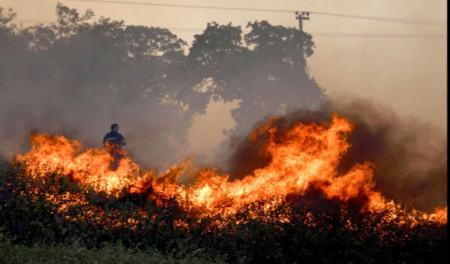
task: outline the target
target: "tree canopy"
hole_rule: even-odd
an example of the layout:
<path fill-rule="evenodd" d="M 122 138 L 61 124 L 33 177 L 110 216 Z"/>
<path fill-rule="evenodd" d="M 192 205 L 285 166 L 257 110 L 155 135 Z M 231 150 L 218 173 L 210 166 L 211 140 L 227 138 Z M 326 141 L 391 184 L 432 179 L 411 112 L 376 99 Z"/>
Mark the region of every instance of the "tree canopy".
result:
<path fill-rule="evenodd" d="M 246 34 L 240 27 L 229 24 L 208 23 L 202 33 L 195 36 L 191 46 L 166 28 L 127 25 L 123 22 L 97 16 L 90 10 L 83 13 L 59 3 L 56 8 L 57 19 L 55 23 L 21 27 L 14 24 L 15 12 L 0 7 L 0 100 L 2 104 L 0 120 L 9 124 L 7 129 L 0 131 L 2 137 L 17 137 L 16 130 L 24 134 L 34 129 L 75 133 L 86 141 L 96 145 L 95 138 L 99 138 L 110 121 L 127 122 L 127 134 L 140 140 L 133 149 L 137 152 L 145 152 L 148 159 L 149 152 L 156 161 L 161 157 L 174 154 L 186 140 L 186 131 L 190 127 L 194 113 L 204 113 L 209 100 L 240 101 L 240 106 L 231 113 L 236 122 L 235 134 L 244 132 L 265 115 L 281 113 L 292 108 L 312 108 L 324 100 L 324 92 L 308 74 L 305 58 L 313 54 L 314 44 L 311 35 L 293 28 L 272 25 L 267 21 L 248 22 Z"/>

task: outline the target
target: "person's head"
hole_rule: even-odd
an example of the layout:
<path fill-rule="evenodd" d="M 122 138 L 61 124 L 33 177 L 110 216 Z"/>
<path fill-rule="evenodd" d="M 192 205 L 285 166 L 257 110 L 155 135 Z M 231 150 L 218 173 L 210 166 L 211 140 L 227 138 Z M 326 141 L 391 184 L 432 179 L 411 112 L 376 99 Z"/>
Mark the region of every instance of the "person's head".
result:
<path fill-rule="evenodd" d="M 115 123 L 110 126 L 111 130 L 118 131 L 119 129 L 119 125 L 116 123 Z"/>

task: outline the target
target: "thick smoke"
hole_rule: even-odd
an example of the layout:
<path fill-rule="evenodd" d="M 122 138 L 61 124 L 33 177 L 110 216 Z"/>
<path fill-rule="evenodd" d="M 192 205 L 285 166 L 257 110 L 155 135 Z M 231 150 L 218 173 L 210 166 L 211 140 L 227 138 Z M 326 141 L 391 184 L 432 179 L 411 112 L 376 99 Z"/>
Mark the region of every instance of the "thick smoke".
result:
<path fill-rule="evenodd" d="M 356 163 L 368 161 L 374 164 L 376 188 L 387 197 L 408 206 L 423 210 L 430 210 L 438 206 L 446 206 L 447 188 L 447 157 L 446 140 L 443 134 L 437 129 L 429 125 L 413 119 L 400 118 L 385 106 L 379 105 L 365 99 L 351 99 L 339 99 L 322 107 L 316 111 L 308 110 L 300 110 L 292 112 L 277 119 L 275 123 L 280 131 L 288 129 L 298 122 L 329 122 L 333 111 L 349 119 L 355 126 L 354 130 L 349 137 L 350 148 L 343 157 L 338 170 L 343 173 L 348 170 Z M 267 134 L 260 135 L 256 142 L 248 137 L 236 138 L 232 141 L 233 152 L 228 160 L 228 171 L 233 179 L 244 177 L 257 168 L 263 167 L 270 162 L 270 156 L 264 153 L 263 148 Z M 265 122 L 263 120 L 254 126 L 257 127 Z"/>
<path fill-rule="evenodd" d="M 0 134 L 2 141 L 1 149 L 7 156 L 22 152 L 28 148 L 28 136 L 34 132 L 41 132 L 55 134 L 62 134 L 79 140 L 88 146 L 100 147 L 102 143 L 102 137 L 109 129 L 110 124 L 117 122 L 121 127 L 121 131 L 126 137 L 128 150 L 132 150 L 133 156 L 142 158 L 141 162 L 158 166 L 165 166 L 179 158 L 175 151 L 183 140 L 183 135 L 177 133 L 174 125 L 179 120 L 171 113 L 166 113 L 152 104 L 115 102 L 115 96 L 108 93 L 98 94 L 95 89 L 86 89 L 83 93 L 83 98 L 75 98 L 64 87 L 77 87 L 74 85 L 61 81 L 59 85 L 49 85 L 45 91 L 32 86 L 28 86 L 23 88 L 15 87 L 13 91 L 1 93 L 0 106 L 0 119 L 2 123 Z M 21 72 L 25 75 L 29 74 L 28 70 Z M 59 77 L 53 76 L 53 78 L 63 78 L 64 74 Z"/>
<path fill-rule="evenodd" d="M 152 27 L 126 25 L 122 22 L 103 17 L 97 18 L 90 10 L 83 13 L 59 3 L 56 8 L 57 22 L 47 25 L 38 25 L 24 28 L 15 26 L 13 13 L 0 8 L 0 135 L 2 139 L 1 154 L 10 156 L 28 149 L 28 137 L 32 132 L 61 133 L 69 137 L 78 139 L 88 146 L 101 146 L 102 137 L 109 129 L 110 124 L 119 123 L 128 143 L 127 148 L 141 165 L 162 168 L 181 160 L 186 153 L 187 135 L 194 113 L 204 113 L 207 105 L 212 100 L 220 100 L 225 102 L 240 101 L 240 106 L 231 113 L 236 123 L 235 131 L 245 131 L 263 115 L 276 112 L 290 105 L 318 105 L 324 97 L 323 91 L 306 72 L 304 57 L 298 54 L 312 55 L 314 44 L 310 35 L 291 28 L 272 25 L 266 21 L 249 23 L 249 32 L 244 34 L 239 26 L 209 23 L 201 34 L 195 36 L 191 48 L 185 42 L 167 29 Z"/>
<path fill-rule="evenodd" d="M 1 140 L 0 155 L 10 157 L 29 148 L 28 139 L 31 133 L 36 132 L 59 134 L 78 139 L 88 147 L 101 147 L 102 139 L 112 123 L 119 123 L 128 143 L 127 148 L 142 164 L 158 167 L 164 167 L 181 158 L 178 151 L 185 140 L 185 132 L 191 119 L 183 117 L 188 114 L 171 98 L 178 79 L 165 80 L 164 76 L 181 76 L 182 70 L 172 62 L 178 56 L 184 56 L 183 49 L 184 42 L 167 30 L 158 28 L 126 26 L 121 22 L 103 18 L 95 19 L 90 10 L 84 14 L 60 4 L 57 8 L 58 22 L 50 25 L 41 25 L 25 28 L 14 26 L 14 12 L 0 8 L 0 134 Z M 139 42 L 140 38 L 154 40 L 149 42 Z M 170 62 L 162 63 L 163 58 Z"/>
<path fill-rule="evenodd" d="M 119 123 L 128 143 L 127 148 L 141 165 L 162 168 L 183 159 L 187 133 L 194 113 L 203 113 L 211 97 L 226 101 L 240 100 L 240 106 L 231 113 L 237 124 L 234 132 L 242 133 L 263 115 L 282 112 L 291 106 L 316 107 L 324 100 L 324 92 L 307 72 L 304 58 L 298 54 L 312 55 L 314 45 L 311 35 L 305 34 L 300 38 L 298 29 L 270 25 L 267 21 L 249 23 L 249 33 L 243 34 L 240 27 L 210 23 L 202 34 L 196 35 L 187 55 L 185 42 L 166 29 L 137 26 L 127 26 L 122 22 L 105 18 L 95 19 L 92 13 L 82 14 L 61 4 L 57 6 L 58 23 L 27 28 L 18 28 L 11 23 L 13 16 L 0 7 L 0 155 L 10 156 L 28 149 L 28 137 L 32 132 L 61 133 L 79 140 L 89 146 L 101 146 L 102 137 L 112 123 Z M 278 121 L 280 126 L 288 127 L 298 121 L 328 121 L 331 112 L 336 111 L 350 118 L 357 126 L 350 138 L 352 147 L 343 159 L 341 169 L 345 172 L 354 162 L 369 161 L 375 163 L 377 186 L 387 196 L 418 208 L 429 208 L 445 203 L 447 167 L 445 163 L 447 156 L 444 137 L 427 125 L 400 119 L 387 109 L 362 100 L 329 104 L 316 111 L 295 111 Z M 226 168 L 235 179 L 269 163 L 270 157 L 261 152 L 262 141 L 256 143 L 236 137 L 231 140 L 232 155 Z"/>

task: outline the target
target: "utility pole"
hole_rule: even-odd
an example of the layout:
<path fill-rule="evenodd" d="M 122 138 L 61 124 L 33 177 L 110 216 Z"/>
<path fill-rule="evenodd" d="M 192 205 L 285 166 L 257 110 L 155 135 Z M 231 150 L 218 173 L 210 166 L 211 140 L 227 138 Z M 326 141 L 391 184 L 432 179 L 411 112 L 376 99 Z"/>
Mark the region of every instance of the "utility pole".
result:
<path fill-rule="evenodd" d="M 297 12 L 299 11 L 295 12 L 296 16 L 296 18 L 299 22 L 299 30 L 302 34 L 303 32 L 303 20 L 309 20 L 309 14 L 311 13 L 307 12 Z"/>
<path fill-rule="evenodd" d="M 303 39 L 303 32 L 304 34 L 303 27 L 303 20 L 309 20 L 309 12 L 297 12 L 299 11 L 295 12 L 296 18 L 299 22 L 300 39 L 299 40 L 301 46 L 300 63 L 299 67 L 301 69 L 305 67 L 306 63 L 304 55 L 304 49 L 303 44 L 304 46 Z"/>

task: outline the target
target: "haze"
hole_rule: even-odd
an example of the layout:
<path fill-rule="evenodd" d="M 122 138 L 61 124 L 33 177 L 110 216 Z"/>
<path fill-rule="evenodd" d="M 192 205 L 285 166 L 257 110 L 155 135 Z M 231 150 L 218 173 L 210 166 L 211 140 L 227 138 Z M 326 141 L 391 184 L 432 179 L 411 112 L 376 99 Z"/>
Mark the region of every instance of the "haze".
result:
<path fill-rule="evenodd" d="M 390 107 L 399 115 L 416 118 L 430 123 L 444 132 L 446 131 L 447 64 L 446 13 L 446 0 L 396 0 L 360 1 L 356 0 L 334 1 L 315 0 L 301 1 L 288 0 L 280 1 L 261 1 L 255 0 L 239 1 L 229 0 L 217 2 L 211 1 L 188 1 L 164 1 L 164 3 L 179 4 L 207 5 L 277 9 L 290 9 L 348 14 L 356 15 L 442 22 L 441 26 L 428 26 L 344 18 L 311 14 L 311 19 L 304 24 L 304 30 L 313 35 L 316 47 L 314 55 L 308 59 L 310 73 L 330 97 L 355 96 L 367 98 Z M 60 1 L 65 4 L 82 11 L 90 8 L 99 16 L 104 16 L 123 21 L 127 24 L 166 27 L 183 39 L 191 42 L 194 34 L 200 33 L 205 27 L 207 22 L 229 23 L 241 25 L 244 29 L 248 21 L 267 20 L 276 25 L 297 26 L 294 14 L 191 9 L 68 1 Z M 189 134 L 191 151 L 206 154 L 214 151 L 215 147 L 222 137 L 221 130 L 233 127 L 233 121 L 229 116 L 229 110 L 237 104 L 210 105 L 207 115 L 198 115 Z M 51 0 L 34 1 L 26 0 L 0 0 L 0 6 L 13 8 L 18 14 L 17 21 L 27 25 L 39 22 L 49 22 L 54 20 L 57 1 Z M 377 34 L 373 36 L 360 37 L 341 33 Z M 213 132 L 206 139 L 202 127 Z M 435 37 L 423 37 L 429 34 Z M 218 119 L 224 122 L 213 122 Z M 391 34 L 400 36 L 394 38 Z"/>

